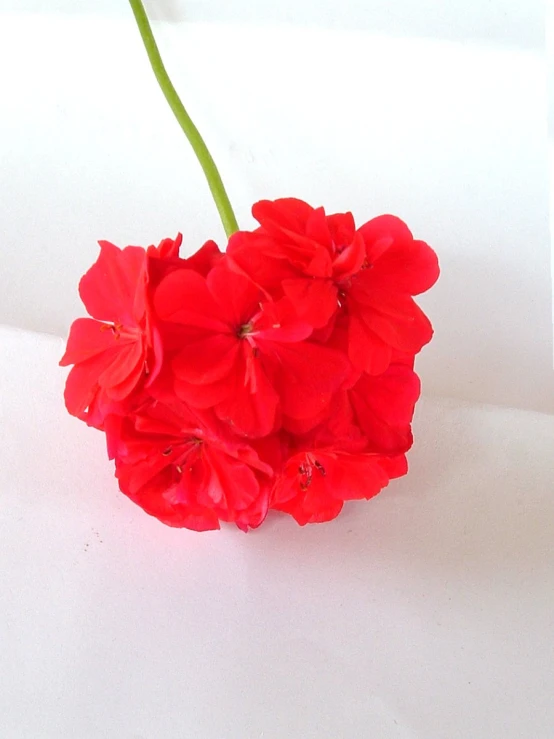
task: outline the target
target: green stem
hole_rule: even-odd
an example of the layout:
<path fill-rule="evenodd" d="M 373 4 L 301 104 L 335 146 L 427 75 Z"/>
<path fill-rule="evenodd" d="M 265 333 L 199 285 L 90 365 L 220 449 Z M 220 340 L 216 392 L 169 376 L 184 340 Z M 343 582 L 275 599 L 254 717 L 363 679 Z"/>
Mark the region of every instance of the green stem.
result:
<path fill-rule="evenodd" d="M 227 236 L 228 237 L 239 229 L 237 221 L 217 167 L 205 143 L 182 103 L 168 75 L 161 58 L 142 0 L 129 0 L 139 30 L 153 71 L 161 89 L 170 107 L 193 149 L 205 175 Z"/>

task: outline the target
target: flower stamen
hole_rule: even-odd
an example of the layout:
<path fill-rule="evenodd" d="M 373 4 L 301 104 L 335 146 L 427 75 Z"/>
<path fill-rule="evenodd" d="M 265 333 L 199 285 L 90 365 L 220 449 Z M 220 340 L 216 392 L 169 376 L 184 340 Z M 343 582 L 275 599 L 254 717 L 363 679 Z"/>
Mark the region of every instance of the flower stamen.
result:
<path fill-rule="evenodd" d="M 240 338 L 244 338 L 246 337 L 252 332 L 253 328 L 253 324 L 251 323 L 246 323 L 248 324 L 244 324 L 238 328 L 237 333 L 237 337 Z"/>

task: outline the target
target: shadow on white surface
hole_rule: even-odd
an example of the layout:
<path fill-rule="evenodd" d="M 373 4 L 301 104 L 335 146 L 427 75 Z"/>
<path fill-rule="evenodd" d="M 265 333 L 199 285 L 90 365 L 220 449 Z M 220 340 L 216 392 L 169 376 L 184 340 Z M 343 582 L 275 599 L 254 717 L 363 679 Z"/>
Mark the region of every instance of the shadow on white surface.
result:
<path fill-rule="evenodd" d="M 56 367 L 62 341 L 2 328 L 0 332 L 0 418 L 3 440 L 0 449 L 0 643 L 0 736 L 39 739 L 138 739 L 194 737 L 200 739 L 351 739 L 513 739 L 550 739 L 554 723 L 552 650 L 554 566 L 554 457 L 554 416 L 424 399 L 418 410 L 410 474 L 370 502 L 350 505 L 334 523 L 301 529 L 285 516 L 271 516 L 261 529 L 247 535 L 230 528 L 204 535 L 167 528 L 144 514 L 119 493 L 103 448 L 102 436 L 66 416 L 61 399 L 64 373 Z"/>

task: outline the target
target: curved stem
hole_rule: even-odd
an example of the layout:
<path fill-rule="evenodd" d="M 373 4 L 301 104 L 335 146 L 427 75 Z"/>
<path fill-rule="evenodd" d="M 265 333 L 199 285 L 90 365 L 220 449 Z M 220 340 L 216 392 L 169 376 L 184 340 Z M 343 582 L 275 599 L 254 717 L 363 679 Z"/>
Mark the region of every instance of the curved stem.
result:
<path fill-rule="evenodd" d="M 217 167 L 205 143 L 182 103 L 168 75 L 160 55 L 142 0 L 129 0 L 140 33 L 152 68 L 161 89 L 170 107 L 193 149 L 205 175 L 227 236 L 239 230 L 237 221 Z"/>

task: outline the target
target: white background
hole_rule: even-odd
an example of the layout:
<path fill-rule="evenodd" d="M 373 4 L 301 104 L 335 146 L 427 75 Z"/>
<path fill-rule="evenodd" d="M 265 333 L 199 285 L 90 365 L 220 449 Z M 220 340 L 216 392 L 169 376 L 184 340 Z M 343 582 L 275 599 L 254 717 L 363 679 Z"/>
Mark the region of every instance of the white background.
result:
<path fill-rule="evenodd" d="M 232 0 L 143 0 L 151 18 L 171 21 L 276 24 L 285 23 L 296 26 L 361 29 L 390 34 L 467 41 L 483 41 L 488 44 L 507 44 L 522 48 L 544 49 L 544 0 L 466 0 L 462 2 L 445 2 L 441 0 L 395 0 L 394 4 L 386 0 L 305 0 Z M 0 11 L 16 13 L 44 12 L 68 15 L 94 15 L 100 17 L 128 17 L 127 3 L 120 0 L 51 0 L 47 4 L 42 0 L 0 0 Z"/>
<path fill-rule="evenodd" d="M 0 739 L 551 739 L 554 735 L 554 612 L 554 417 L 543 3 L 530 0 L 447 2 L 440 0 L 303 0 L 275 3 L 247 0 L 152 1 L 148 7 L 167 22 L 155 29 L 170 72 L 217 159 L 242 225 L 250 226 L 249 207 L 256 198 L 296 195 L 332 210 L 352 209 L 359 222 L 385 210 L 399 214 L 438 251 L 444 274 L 423 302 L 436 327 L 436 338 L 418 363 L 426 394 L 417 411 L 410 474 L 369 503 L 351 504 L 334 523 L 302 529 L 277 514 L 248 537 L 231 529 L 201 536 L 164 527 L 118 494 L 101 436 L 66 415 L 62 403 L 61 339 L 0 328 Z M 222 232 L 201 173 L 157 88 L 124 0 L 0 0 L 0 323 L 63 336 L 80 310 L 77 281 L 97 255 L 96 239 L 146 244 L 183 230 L 188 251 Z"/>

